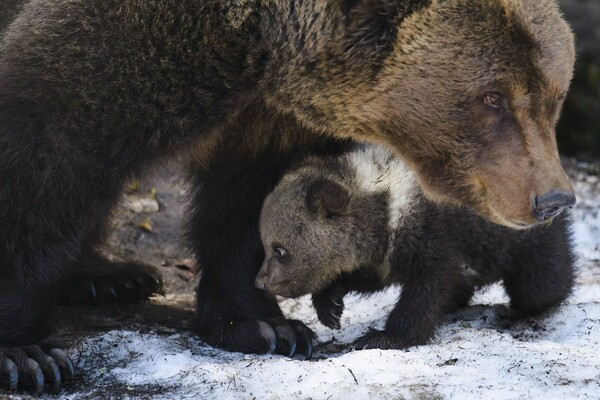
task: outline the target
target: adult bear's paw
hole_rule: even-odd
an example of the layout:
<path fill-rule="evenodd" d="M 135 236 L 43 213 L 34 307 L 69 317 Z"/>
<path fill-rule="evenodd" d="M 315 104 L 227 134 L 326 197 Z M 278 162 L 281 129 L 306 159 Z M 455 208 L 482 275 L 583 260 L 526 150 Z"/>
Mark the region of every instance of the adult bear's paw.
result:
<path fill-rule="evenodd" d="M 154 268 L 148 265 L 130 262 L 116 263 L 106 261 L 106 265 L 89 267 L 83 266 L 76 270 L 63 286 L 59 300 L 59 304 L 75 305 L 84 304 L 101 305 L 114 303 L 127 304 L 143 300 L 154 294 L 161 294 L 163 282 L 160 273 Z"/>
<path fill-rule="evenodd" d="M 17 390 L 33 391 L 41 394 L 45 389 L 55 393 L 59 391 L 63 383 L 73 377 L 74 373 L 73 363 L 64 350 L 55 347 L 47 348 L 34 345 L 6 348 L 0 348 L 0 389 L 12 391 Z"/>
<path fill-rule="evenodd" d="M 212 334 L 204 338 L 211 344 L 232 351 L 263 354 L 268 353 L 284 354 L 290 357 L 296 354 L 303 354 L 307 360 L 312 358 L 314 333 L 300 321 L 294 320 L 287 320 L 281 316 L 264 321 L 232 321 L 219 329 L 213 330 Z"/>

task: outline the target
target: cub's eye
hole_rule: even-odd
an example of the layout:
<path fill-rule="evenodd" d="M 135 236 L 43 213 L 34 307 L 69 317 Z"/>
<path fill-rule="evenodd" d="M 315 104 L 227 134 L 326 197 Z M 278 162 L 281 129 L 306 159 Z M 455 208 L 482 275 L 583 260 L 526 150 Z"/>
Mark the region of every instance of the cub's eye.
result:
<path fill-rule="evenodd" d="M 288 255 L 288 254 L 287 250 L 282 247 L 275 247 L 273 248 L 274 256 L 278 259 L 285 259 Z"/>
<path fill-rule="evenodd" d="M 503 108 L 503 98 L 501 94 L 494 92 L 489 92 L 491 93 L 486 93 L 483 97 L 483 103 L 492 108 L 497 109 Z"/>

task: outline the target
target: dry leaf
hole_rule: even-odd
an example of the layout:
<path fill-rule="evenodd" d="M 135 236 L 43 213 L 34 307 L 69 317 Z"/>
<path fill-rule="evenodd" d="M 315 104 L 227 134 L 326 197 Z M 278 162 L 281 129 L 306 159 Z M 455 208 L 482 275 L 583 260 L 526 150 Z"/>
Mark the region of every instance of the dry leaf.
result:
<path fill-rule="evenodd" d="M 152 225 L 152 221 L 150 218 L 146 218 L 143 222 L 138 225 L 138 227 L 144 230 L 144 231 L 152 233 L 153 232 Z"/>

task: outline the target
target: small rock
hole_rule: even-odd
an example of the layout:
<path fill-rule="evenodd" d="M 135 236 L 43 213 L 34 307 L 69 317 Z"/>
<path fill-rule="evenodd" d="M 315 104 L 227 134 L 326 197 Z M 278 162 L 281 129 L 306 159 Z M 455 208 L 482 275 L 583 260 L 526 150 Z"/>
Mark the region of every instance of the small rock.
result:
<path fill-rule="evenodd" d="M 136 213 L 157 213 L 160 207 L 158 203 L 155 199 L 141 198 L 136 198 L 132 199 L 128 199 L 125 204 L 128 209 Z"/>

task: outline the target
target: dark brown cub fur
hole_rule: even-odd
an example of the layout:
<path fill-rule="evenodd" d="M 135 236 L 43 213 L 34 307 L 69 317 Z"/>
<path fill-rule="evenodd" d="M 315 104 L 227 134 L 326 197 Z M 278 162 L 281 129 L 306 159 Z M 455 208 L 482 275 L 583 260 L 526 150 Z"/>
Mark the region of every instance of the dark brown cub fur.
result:
<path fill-rule="evenodd" d="M 286 174 L 266 200 L 261 215 L 261 235 L 265 248 L 266 258 L 256 278 L 256 285 L 272 294 L 293 297 L 311 293 L 320 320 L 329 327 L 338 328 L 345 294 L 352 291 L 367 293 L 378 291 L 395 284 L 403 285 L 400 298 L 388 318 L 384 331 L 367 334 L 357 342 L 357 347 L 382 348 L 401 348 L 428 343 L 446 312 L 466 305 L 477 288 L 502 280 L 511 300 L 511 306 L 525 315 L 537 314 L 557 305 L 569 295 L 574 279 L 574 258 L 571 248 L 568 215 L 559 216 L 550 224 L 521 232 L 493 224 L 464 208 L 435 204 L 424 197 L 413 175 L 405 165 L 380 148 L 366 146 L 337 157 L 311 157 Z"/>

